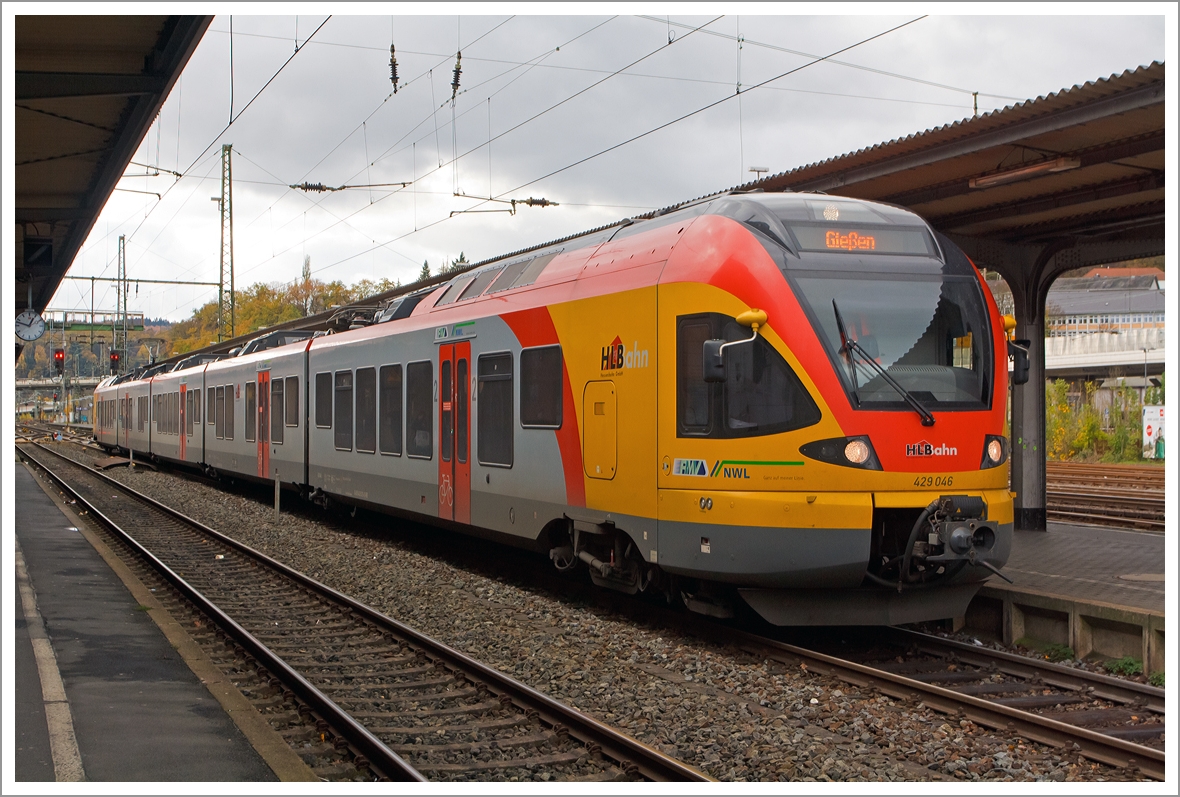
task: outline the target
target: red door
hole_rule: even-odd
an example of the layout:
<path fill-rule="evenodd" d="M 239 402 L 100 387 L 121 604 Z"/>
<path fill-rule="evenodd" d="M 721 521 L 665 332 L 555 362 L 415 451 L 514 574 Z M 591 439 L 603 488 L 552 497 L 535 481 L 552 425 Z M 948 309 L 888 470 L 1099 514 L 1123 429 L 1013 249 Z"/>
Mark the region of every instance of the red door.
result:
<path fill-rule="evenodd" d="M 187 413 L 186 406 L 187 388 L 186 384 L 181 384 L 179 390 L 179 425 L 178 429 L 179 439 L 179 459 L 183 461 L 186 455 L 187 425 L 186 427 Z"/>
<path fill-rule="evenodd" d="M 440 398 L 439 471 L 439 517 L 470 524 L 470 407 L 471 385 L 470 362 L 470 341 L 443 345 L 439 349 Z"/>
<path fill-rule="evenodd" d="M 270 415 L 269 411 L 270 389 L 270 378 L 269 371 L 259 371 L 257 375 L 256 397 L 257 405 L 256 419 L 257 429 L 257 476 L 266 479 L 274 478 L 269 468 L 269 439 Z"/>

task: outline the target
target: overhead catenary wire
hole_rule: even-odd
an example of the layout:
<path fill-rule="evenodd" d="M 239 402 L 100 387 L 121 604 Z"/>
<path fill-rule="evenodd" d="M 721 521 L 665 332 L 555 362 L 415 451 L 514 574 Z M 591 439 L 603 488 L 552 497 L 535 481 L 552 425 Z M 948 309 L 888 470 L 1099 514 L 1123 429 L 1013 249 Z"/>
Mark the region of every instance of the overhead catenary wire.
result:
<path fill-rule="evenodd" d="M 719 105 L 733 98 L 737 94 L 728 94 L 722 98 L 611 146 L 573 162 L 497 195 L 494 199 L 502 198 L 543 180 L 587 162 L 614 150 L 627 145 Z M 927 17 L 922 15 L 822 56 L 815 57 L 812 61 L 755 84 L 748 88 L 747 92 L 762 88 L 773 82 L 844 53 L 909 26 Z M 393 243 L 415 233 L 436 226 L 454 217 L 448 216 L 394 237 L 387 242 Z M 367 253 L 372 250 L 363 250 L 319 268 L 316 272 L 329 269 Z"/>

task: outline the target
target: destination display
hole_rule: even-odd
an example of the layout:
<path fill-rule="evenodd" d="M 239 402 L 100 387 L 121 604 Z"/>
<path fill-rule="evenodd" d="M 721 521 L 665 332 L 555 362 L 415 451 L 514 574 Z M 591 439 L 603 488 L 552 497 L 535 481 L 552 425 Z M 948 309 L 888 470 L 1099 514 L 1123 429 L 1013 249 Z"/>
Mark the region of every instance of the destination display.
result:
<path fill-rule="evenodd" d="M 813 226 L 795 224 L 791 229 L 803 250 L 814 251 L 838 251 L 875 254 L 932 255 L 929 235 L 922 228 L 865 228 L 861 227 L 821 225 Z"/>

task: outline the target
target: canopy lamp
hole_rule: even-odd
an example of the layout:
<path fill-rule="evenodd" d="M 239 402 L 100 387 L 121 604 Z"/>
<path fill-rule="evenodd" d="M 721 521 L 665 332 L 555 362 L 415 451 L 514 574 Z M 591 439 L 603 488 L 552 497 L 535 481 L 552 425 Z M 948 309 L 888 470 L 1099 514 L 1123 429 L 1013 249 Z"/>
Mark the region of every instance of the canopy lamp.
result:
<path fill-rule="evenodd" d="M 1053 160 L 1043 161 L 1009 170 L 969 179 L 970 188 L 986 188 L 1014 181 L 1026 179 L 1042 174 L 1061 172 L 1078 168 L 1082 165 L 1079 158 L 1073 158 L 1059 157 Z"/>

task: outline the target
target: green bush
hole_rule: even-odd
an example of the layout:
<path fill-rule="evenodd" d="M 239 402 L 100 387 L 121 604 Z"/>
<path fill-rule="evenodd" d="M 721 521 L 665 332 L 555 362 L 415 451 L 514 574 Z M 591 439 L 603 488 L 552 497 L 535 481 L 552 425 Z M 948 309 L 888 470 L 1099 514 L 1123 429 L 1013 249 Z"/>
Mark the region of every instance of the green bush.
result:
<path fill-rule="evenodd" d="M 1163 689 L 1165 685 L 1165 675 L 1164 671 L 1159 671 L 1152 674 L 1149 679 L 1150 684 Z"/>
<path fill-rule="evenodd" d="M 1059 662 L 1069 660 L 1075 658 L 1075 653 L 1072 648 L 1067 645 L 1057 643 L 1053 643 L 1045 647 L 1042 651 L 1048 660 L 1054 662 Z"/>
<path fill-rule="evenodd" d="M 1140 660 L 1130 656 L 1124 656 L 1124 657 L 1107 661 L 1103 663 L 1103 667 L 1109 672 L 1116 675 L 1131 676 L 1138 675 L 1143 672 L 1142 662 Z"/>

